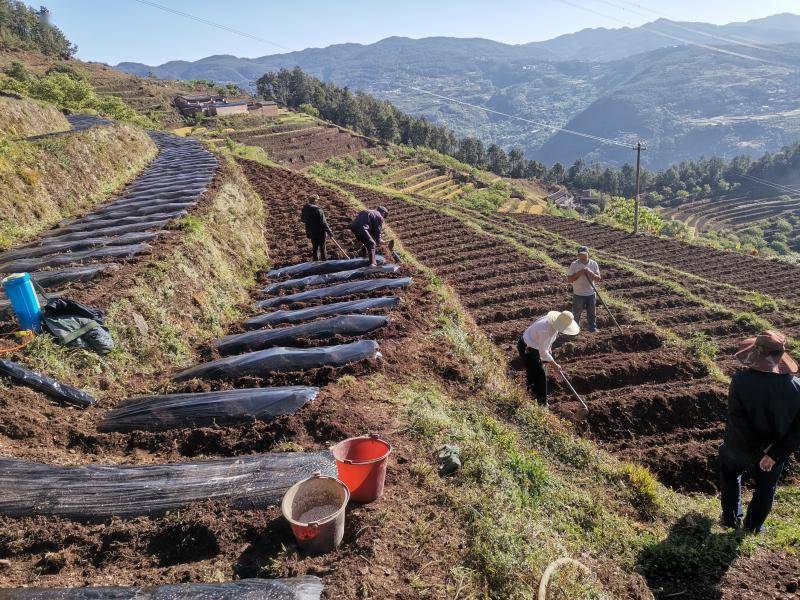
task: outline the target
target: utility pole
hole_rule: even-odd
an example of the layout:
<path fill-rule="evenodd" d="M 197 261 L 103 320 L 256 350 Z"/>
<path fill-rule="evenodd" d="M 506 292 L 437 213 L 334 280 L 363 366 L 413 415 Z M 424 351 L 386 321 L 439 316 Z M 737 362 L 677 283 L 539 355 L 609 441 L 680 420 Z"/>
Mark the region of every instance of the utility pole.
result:
<path fill-rule="evenodd" d="M 642 146 L 641 140 L 640 139 L 635 147 L 637 152 L 636 165 L 636 186 L 635 193 L 634 216 L 633 234 L 638 236 L 639 228 L 639 214 L 640 192 L 640 167 L 641 151 L 646 148 Z"/>

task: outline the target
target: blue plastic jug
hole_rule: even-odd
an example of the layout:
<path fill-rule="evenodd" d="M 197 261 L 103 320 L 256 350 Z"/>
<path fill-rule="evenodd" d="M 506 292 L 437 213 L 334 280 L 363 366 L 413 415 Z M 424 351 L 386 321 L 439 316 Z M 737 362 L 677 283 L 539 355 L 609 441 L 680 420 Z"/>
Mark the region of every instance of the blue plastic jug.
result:
<path fill-rule="evenodd" d="M 3 289 L 10 301 L 21 330 L 31 330 L 37 333 L 41 331 L 41 308 L 29 273 L 17 273 L 9 276 L 2 280 Z"/>

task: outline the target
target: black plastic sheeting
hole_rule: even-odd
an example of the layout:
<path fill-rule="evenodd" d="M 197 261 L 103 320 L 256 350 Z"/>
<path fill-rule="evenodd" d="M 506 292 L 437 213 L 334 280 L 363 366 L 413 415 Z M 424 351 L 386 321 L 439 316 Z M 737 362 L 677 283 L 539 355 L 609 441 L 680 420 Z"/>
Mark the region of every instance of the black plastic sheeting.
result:
<path fill-rule="evenodd" d="M 64 266 L 85 261 L 99 260 L 106 258 L 130 259 L 142 253 L 149 252 L 152 248 L 148 243 L 120 246 L 109 246 L 76 252 L 68 252 L 47 257 L 40 258 L 20 259 L 0 265 L 0 273 L 10 273 L 34 271 L 50 267 Z"/>
<path fill-rule="evenodd" d="M 364 313 L 370 311 L 392 308 L 400 304 L 400 298 L 392 296 L 372 298 L 334 303 L 291 311 L 287 310 L 279 310 L 253 317 L 244 322 L 244 326 L 249 329 L 259 329 L 263 327 L 284 324 L 297 324 L 323 317 L 346 314 Z"/>
<path fill-rule="evenodd" d="M 370 340 L 362 340 L 347 344 L 307 349 L 280 347 L 220 359 L 190 368 L 179 373 L 174 377 L 174 381 L 187 381 L 195 378 L 208 380 L 233 379 L 250 376 L 258 377 L 277 372 L 303 371 L 323 367 L 340 367 L 365 359 L 378 358 L 380 354 L 377 342 Z"/>
<path fill-rule="evenodd" d="M 195 205 L 212 181 L 218 163 L 216 158 L 197 141 L 182 138 L 168 133 L 152 131 L 148 133 L 160 150 L 155 159 L 134 182 L 127 187 L 123 195 L 87 214 L 43 233 L 36 239 L 0 255 L 0 273 L 28 271 L 43 287 L 51 289 L 70 283 L 90 279 L 104 267 L 119 261 L 132 258 L 151 249 L 144 243 L 156 238 L 171 221 L 186 214 L 187 209 Z M 58 272 L 47 270 L 90 261 L 104 261 L 92 270 L 74 270 L 64 269 Z M 109 121 L 82 115 L 75 119 L 76 127 L 103 125 Z"/>
<path fill-rule="evenodd" d="M 280 328 L 252 331 L 245 333 L 226 336 L 214 343 L 221 355 L 228 355 L 254 351 L 281 345 L 292 345 L 301 340 L 324 340 L 331 339 L 337 336 L 350 337 L 365 335 L 386 325 L 389 321 L 388 317 L 376 315 L 343 315 L 304 324 Z"/>
<path fill-rule="evenodd" d="M 0 514 L 17 517 L 38 515 L 61 516 L 81 521 L 93 521 L 117 517 L 158 516 L 198 501 L 225 500 L 235 509 L 256 509 L 279 503 L 284 493 L 295 483 L 310 476 L 316 471 L 335 477 L 337 472 L 334 459 L 329 452 L 303 453 L 281 452 L 240 457 L 142 466 L 100 466 L 60 467 L 16 459 L 0 458 Z"/>
<path fill-rule="evenodd" d="M 288 280 L 274 283 L 264 288 L 263 292 L 269 294 L 284 290 L 324 285 L 365 278 L 376 275 L 385 275 L 394 274 L 398 272 L 400 268 L 398 265 L 384 265 L 375 267 L 368 266 L 350 270 L 318 275 L 311 275 L 306 277 Z"/>
<path fill-rule="evenodd" d="M 405 278 L 391 279 L 385 278 L 348 282 L 278 297 L 267 299 L 259 302 L 255 305 L 260 308 L 268 308 L 285 304 L 323 298 L 341 297 L 356 294 L 407 287 L 413 282 L 409 276 Z"/>
<path fill-rule="evenodd" d="M 304 386 L 287 386 L 283 387 L 238 389 L 199 393 L 177 394 L 131 398 L 107 414 L 100 425 L 100 430 L 126 432 L 136 430 L 158 431 L 172 428 L 203 427 L 252 420 L 268 421 L 280 416 L 292 414 L 317 397 L 319 388 Z"/>
<path fill-rule="evenodd" d="M 38 246 L 15 249 L 3 253 L 1 266 L 12 260 L 41 257 L 63 252 L 72 252 L 100 247 L 136 244 L 150 241 L 159 235 L 155 232 L 134 232 L 115 237 L 94 237 L 81 240 L 46 243 Z"/>
<path fill-rule="evenodd" d="M 313 575 L 287 579 L 244 579 L 232 582 L 205 584 L 194 583 L 148 587 L 96 587 L 74 588 L 34 588 L 0 589 L 0 600 L 319 600 L 324 587 L 321 579 Z"/>
<path fill-rule="evenodd" d="M 96 402 L 95 398 L 86 392 L 59 382 L 47 376 L 37 373 L 9 360 L 0 359 L 0 377 L 7 377 L 15 383 L 22 385 L 43 393 L 53 399 L 62 403 L 83 408 L 91 406 Z"/>
<path fill-rule="evenodd" d="M 369 266 L 369 260 L 364 258 L 358 258 L 356 259 L 330 260 L 326 261 L 306 262 L 271 270 L 267 273 L 269 277 L 300 277 L 330 273 L 354 269 Z M 375 261 L 379 264 L 384 263 L 384 258 L 378 254 Z"/>
<path fill-rule="evenodd" d="M 36 272 L 31 274 L 31 278 L 43 288 L 55 288 L 70 283 L 84 282 L 92 279 L 102 273 L 116 271 L 120 266 L 113 264 L 99 264 Z"/>

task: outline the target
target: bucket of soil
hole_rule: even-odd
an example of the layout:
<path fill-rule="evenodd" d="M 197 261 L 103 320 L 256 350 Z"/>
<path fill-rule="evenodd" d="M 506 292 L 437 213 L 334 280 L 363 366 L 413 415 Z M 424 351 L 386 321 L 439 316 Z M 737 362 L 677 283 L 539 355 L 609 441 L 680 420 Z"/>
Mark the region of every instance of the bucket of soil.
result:
<path fill-rule="evenodd" d="M 390 444 L 374 435 L 368 435 L 345 440 L 330 448 L 336 461 L 339 478 L 349 489 L 352 500 L 359 503 L 369 503 L 380 497 L 383 492 L 389 455 L 392 449 Z"/>
<path fill-rule="evenodd" d="M 351 495 L 346 486 L 337 479 L 316 473 L 310 477 L 295 484 L 285 494 L 282 503 L 282 513 L 289 523 L 299 546 L 304 550 L 313 554 L 322 554 L 339 547 L 344 534 L 345 510 Z"/>

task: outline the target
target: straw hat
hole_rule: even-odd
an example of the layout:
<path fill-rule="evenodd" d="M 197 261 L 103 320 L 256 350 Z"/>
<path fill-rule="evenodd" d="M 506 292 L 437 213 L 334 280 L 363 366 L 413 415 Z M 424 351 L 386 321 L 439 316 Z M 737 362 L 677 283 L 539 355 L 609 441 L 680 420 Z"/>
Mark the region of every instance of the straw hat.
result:
<path fill-rule="evenodd" d="M 550 311 L 547 315 L 547 320 L 552 327 L 561 333 L 572 336 L 572 335 L 576 335 L 580 332 L 580 328 L 577 322 L 575 321 L 573 313 L 566 311 L 561 312 L 555 311 Z"/>
<path fill-rule="evenodd" d="M 752 369 L 763 372 L 778 374 L 794 374 L 798 372 L 798 364 L 786 351 L 786 337 L 778 331 L 766 330 L 756 337 L 744 340 L 735 355 L 742 364 Z"/>

